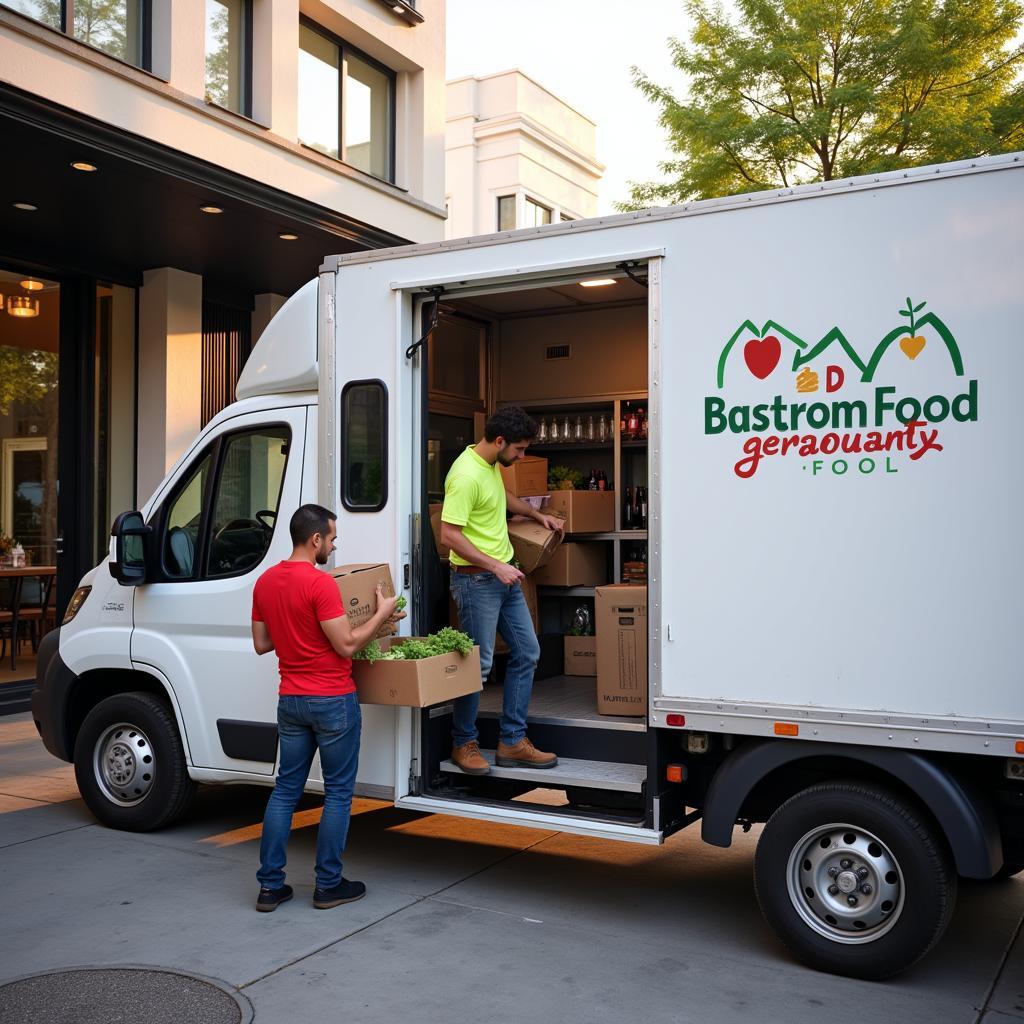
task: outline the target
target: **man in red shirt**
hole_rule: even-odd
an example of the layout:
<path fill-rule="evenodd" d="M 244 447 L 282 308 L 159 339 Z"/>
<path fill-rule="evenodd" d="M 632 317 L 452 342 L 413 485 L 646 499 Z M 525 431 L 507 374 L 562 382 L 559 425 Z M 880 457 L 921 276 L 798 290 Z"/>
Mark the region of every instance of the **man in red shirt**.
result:
<path fill-rule="evenodd" d="M 327 909 L 361 898 L 367 889 L 362 882 L 343 879 L 341 856 L 347 836 L 360 742 L 361 714 L 351 670 L 351 656 L 376 637 L 383 623 L 394 615 L 397 597 L 386 597 L 378 585 L 376 613 L 363 625 L 354 628 L 346 617 L 335 580 L 315 566 L 326 564 L 336 544 L 336 515 L 320 505 L 302 505 L 292 516 L 289 527 L 294 547 L 290 558 L 267 570 L 256 583 L 253 595 L 252 632 L 255 651 L 260 655 L 277 650 L 281 680 L 278 713 L 280 763 L 276 783 L 265 812 L 260 850 L 259 891 L 256 910 L 268 912 L 292 897 L 293 889 L 284 882 L 287 845 L 294 809 L 304 790 L 314 755 L 319 749 L 325 794 L 317 844 L 314 908 Z"/>

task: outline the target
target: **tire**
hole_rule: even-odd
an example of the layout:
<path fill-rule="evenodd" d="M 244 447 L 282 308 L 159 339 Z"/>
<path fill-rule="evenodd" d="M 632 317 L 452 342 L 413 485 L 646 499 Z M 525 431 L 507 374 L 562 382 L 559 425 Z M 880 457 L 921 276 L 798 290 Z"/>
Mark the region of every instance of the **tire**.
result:
<path fill-rule="evenodd" d="M 758 901 L 765 918 L 793 953 L 814 969 L 874 981 L 896 975 L 922 958 L 941 939 L 955 906 L 957 876 L 943 837 L 916 806 L 887 790 L 853 782 L 820 783 L 797 794 L 779 808 L 764 827 L 755 856 L 754 879 Z"/>
<path fill-rule="evenodd" d="M 188 774 L 183 746 L 172 711 L 162 700 L 145 693 L 124 693 L 107 698 L 94 707 L 85 718 L 75 743 L 74 758 L 76 781 L 86 805 L 102 824 L 120 830 L 141 832 L 154 830 L 169 825 L 186 811 L 196 789 Z"/>

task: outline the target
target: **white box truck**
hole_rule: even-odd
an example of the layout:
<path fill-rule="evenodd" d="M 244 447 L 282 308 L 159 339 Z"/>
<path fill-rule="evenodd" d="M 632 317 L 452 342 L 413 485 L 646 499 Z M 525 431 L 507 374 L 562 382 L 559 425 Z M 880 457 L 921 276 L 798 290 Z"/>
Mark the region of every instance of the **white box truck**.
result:
<path fill-rule="evenodd" d="M 596 714 L 592 676 L 537 679 L 530 711 L 530 735 L 562 759 L 554 771 L 499 769 L 484 777 L 464 777 L 450 761 L 450 708 L 366 707 L 358 790 L 406 808 L 652 844 L 699 820 L 705 842 L 726 848 L 736 827 L 764 821 L 753 868 L 757 897 L 769 922 L 803 960 L 823 970 L 876 979 L 905 969 L 937 942 L 952 914 L 958 878 L 996 879 L 1024 868 L 1024 698 L 1019 653 L 1024 542 L 1019 431 L 1024 363 L 1024 161 L 1011 155 L 469 239 L 333 257 L 280 311 L 249 356 L 233 403 L 207 425 L 140 511 L 117 517 L 108 560 L 87 575 L 41 651 L 32 712 L 47 749 L 75 765 L 83 797 L 102 823 L 127 830 L 157 829 L 181 814 L 196 783 L 273 783 L 277 755 L 275 662 L 252 654 L 249 619 L 252 586 L 261 572 L 291 551 L 286 526 L 292 509 L 310 500 L 338 510 L 339 562 L 386 560 L 411 602 L 410 632 L 423 635 L 447 620 L 447 595 L 428 520 L 444 449 L 471 443 L 487 410 L 517 403 L 562 426 L 597 415 L 599 438 L 574 454 L 548 442 L 549 462 L 606 459 L 615 492 L 642 479 L 648 492 L 646 531 L 617 513 L 614 530 L 587 538 L 607 544 L 610 582 L 622 580 L 622 561 L 647 561 L 647 702 L 642 716 Z M 575 605 L 592 601 L 592 588 L 540 589 L 540 633 L 562 635 Z M 486 686 L 481 707 L 483 745 L 492 743 L 501 687 Z M 647 438 L 623 439 L 619 414 L 643 403 Z M 316 765 L 308 788 L 323 791 Z"/>

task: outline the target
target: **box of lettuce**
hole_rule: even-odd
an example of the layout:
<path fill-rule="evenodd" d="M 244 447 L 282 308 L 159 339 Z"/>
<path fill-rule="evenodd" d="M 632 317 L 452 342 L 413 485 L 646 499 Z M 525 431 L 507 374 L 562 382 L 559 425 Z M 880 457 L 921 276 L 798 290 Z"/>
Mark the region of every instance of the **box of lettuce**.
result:
<path fill-rule="evenodd" d="M 426 707 L 446 702 L 482 689 L 479 649 L 465 633 L 447 627 L 428 637 L 388 637 L 372 642 L 353 659 L 353 672 L 360 703 L 415 707 Z"/>

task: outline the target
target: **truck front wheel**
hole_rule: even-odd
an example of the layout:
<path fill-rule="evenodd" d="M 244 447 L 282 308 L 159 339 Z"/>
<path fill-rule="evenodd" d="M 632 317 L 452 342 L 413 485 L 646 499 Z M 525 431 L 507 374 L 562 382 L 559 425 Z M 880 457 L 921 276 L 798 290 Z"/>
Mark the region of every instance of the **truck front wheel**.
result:
<path fill-rule="evenodd" d="M 196 788 L 188 775 L 184 751 L 173 714 L 164 702 L 147 693 L 124 693 L 107 698 L 94 707 L 85 718 L 76 740 L 74 755 L 76 780 L 83 799 L 94 815 L 106 826 L 126 831 L 150 831 L 168 825 L 184 813 Z"/>
<path fill-rule="evenodd" d="M 851 782 L 818 784 L 793 796 L 776 811 L 762 831 L 755 857 L 755 887 L 762 912 L 775 931 L 798 957 L 816 969 L 859 978 L 880 979 L 894 975 L 915 963 L 939 940 L 949 922 L 955 903 L 957 877 L 944 841 L 920 811 L 889 790 Z"/>

